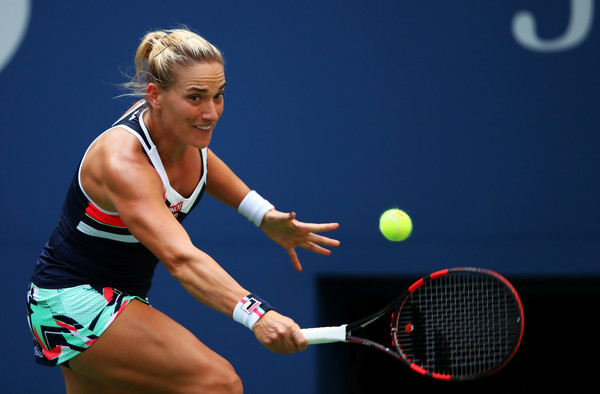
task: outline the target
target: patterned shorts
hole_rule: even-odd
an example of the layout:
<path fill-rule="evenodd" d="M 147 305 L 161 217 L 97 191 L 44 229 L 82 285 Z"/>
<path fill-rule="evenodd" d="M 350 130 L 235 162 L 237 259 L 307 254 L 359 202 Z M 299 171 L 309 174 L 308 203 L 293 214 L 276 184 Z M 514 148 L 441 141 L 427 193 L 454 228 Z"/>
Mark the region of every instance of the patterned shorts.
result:
<path fill-rule="evenodd" d="M 34 338 L 34 352 L 37 363 L 50 366 L 64 363 L 89 348 L 114 320 L 130 301 L 137 299 L 148 304 L 148 300 L 135 296 L 127 295 L 111 287 L 97 287 L 86 285 L 60 289 L 44 289 L 31 284 L 27 297 L 27 319 Z"/>

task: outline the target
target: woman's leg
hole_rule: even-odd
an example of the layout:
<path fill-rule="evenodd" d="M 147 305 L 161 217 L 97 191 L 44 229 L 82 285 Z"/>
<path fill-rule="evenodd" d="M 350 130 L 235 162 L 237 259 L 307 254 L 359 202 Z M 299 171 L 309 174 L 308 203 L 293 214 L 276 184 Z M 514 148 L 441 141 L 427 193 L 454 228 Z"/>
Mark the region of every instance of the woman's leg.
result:
<path fill-rule="evenodd" d="M 115 320 L 91 347 L 69 361 L 70 370 L 65 371 L 66 386 L 78 391 L 67 391 L 71 394 L 87 393 L 86 388 L 98 382 L 125 392 L 142 393 L 243 393 L 242 384 L 230 363 L 207 347 L 185 328 L 161 312 L 137 300 L 132 300 Z"/>
<path fill-rule="evenodd" d="M 61 367 L 64 376 L 67 394 L 75 394 L 79 393 L 94 394 L 124 394 L 125 392 L 109 386 L 105 385 L 100 382 L 93 380 L 70 369 L 65 367 Z"/>

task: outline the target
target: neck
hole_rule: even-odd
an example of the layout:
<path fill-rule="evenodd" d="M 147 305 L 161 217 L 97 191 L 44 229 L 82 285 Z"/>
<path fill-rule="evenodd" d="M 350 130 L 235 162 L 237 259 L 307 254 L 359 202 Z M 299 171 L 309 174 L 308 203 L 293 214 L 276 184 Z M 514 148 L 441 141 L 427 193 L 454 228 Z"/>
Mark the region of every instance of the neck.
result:
<path fill-rule="evenodd" d="M 172 134 L 168 132 L 168 128 L 164 126 L 159 113 L 158 113 L 150 108 L 144 113 L 144 121 L 150 135 L 158 151 L 164 166 L 166 166 L 180 163 L 184 158 L 189 147 L 190 146 L 174 138 Z"/>

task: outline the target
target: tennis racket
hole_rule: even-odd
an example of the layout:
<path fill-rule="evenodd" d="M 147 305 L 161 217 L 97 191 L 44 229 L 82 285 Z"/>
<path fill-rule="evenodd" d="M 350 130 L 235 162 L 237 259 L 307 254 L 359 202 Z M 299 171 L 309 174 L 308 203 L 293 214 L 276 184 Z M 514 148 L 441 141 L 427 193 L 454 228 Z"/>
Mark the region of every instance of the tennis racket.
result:
<path fill-rule="evenodd" d="M 380 311 L 354 323 L 331 327 L 306 328 L 301 330 L 310 345 L 335 342 L 346 342 L 366 345 L 382 351 L 407 364 L 413 371 L 438 380 L 470 380 L 489 375 L 504 367 L 517 351 L 522 338 L 524 326 L 524 314 L 520 299 L 514 287 L 500 274 L 483 268 L 454 268 L 438 271 L 420 279 L 410 286 L 402 295 Z M 370 324 L 384 315 L 391 315 L 391 330 L 392 348 L 370 340 L 352 335 L 354 331 Z"/>

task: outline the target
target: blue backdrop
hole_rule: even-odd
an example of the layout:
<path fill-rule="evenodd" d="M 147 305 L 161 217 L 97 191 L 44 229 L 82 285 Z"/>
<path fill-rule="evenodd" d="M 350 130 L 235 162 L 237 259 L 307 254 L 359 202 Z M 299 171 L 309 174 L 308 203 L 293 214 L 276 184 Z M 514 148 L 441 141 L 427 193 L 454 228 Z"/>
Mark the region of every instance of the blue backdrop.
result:
<path fill-rule="evenodd" d="M 46 393 L 63 393 L 61 372 L 34 365 L 24 313 L 25 292 L 33 262 L 57 220 L 66 188 L 84 148 L 131 104 L 116 86 L 133 70 L 133 57 L 141 36 L 147 31 L 185 24 L 203 35 L 225 52 L 227 83 L 226 109 L 210 145 L 248 184 L 285 211 L 295 210 L 304 221 L 339 221 L 342 227 L 334 234 L 343 244 L 328 258 L 300 252 L 305 271 L 296 274 L 286 255 L 237 213 L 206 196 L 185 224 L 196 244 L 209 253 L 246 287 L 255 290 L 304 326 L 341 323 L 316 321 L 315 279 L 321 275 L 360 276 L 418 276 L 440 268 L 458 265 L 484 266 L 510 276 L 600 276 L 600 220 L 598 170 L 600 80 L 598 11 L 593 0 L 415 1 L 396 0 L 205 2 L 40 1 L 6 0 L 0 3 L 0 85 L 0 120 L 4 222 L 0 235 L 5 270 L 1 289 L 7 318 L 1 330 L 6 353 L 2 361 L 3 389 L 12 393 L 31 393 L 42 384 Z M 250 393 L 313 393 L 315 385 L 315 350 L 292 356 L 276 356 L 261 347 L 247 330 L 194 301 L 161 267 L 150 295 L 153 305 L 174 317 L 234 364 Z M 404 243 L 389 243 L 378 233 L 378 215 L 389 207 L 401 207 L 413 217 L 414 234 Z M 256 370 L 273 373 L 265 385 Z"/>

